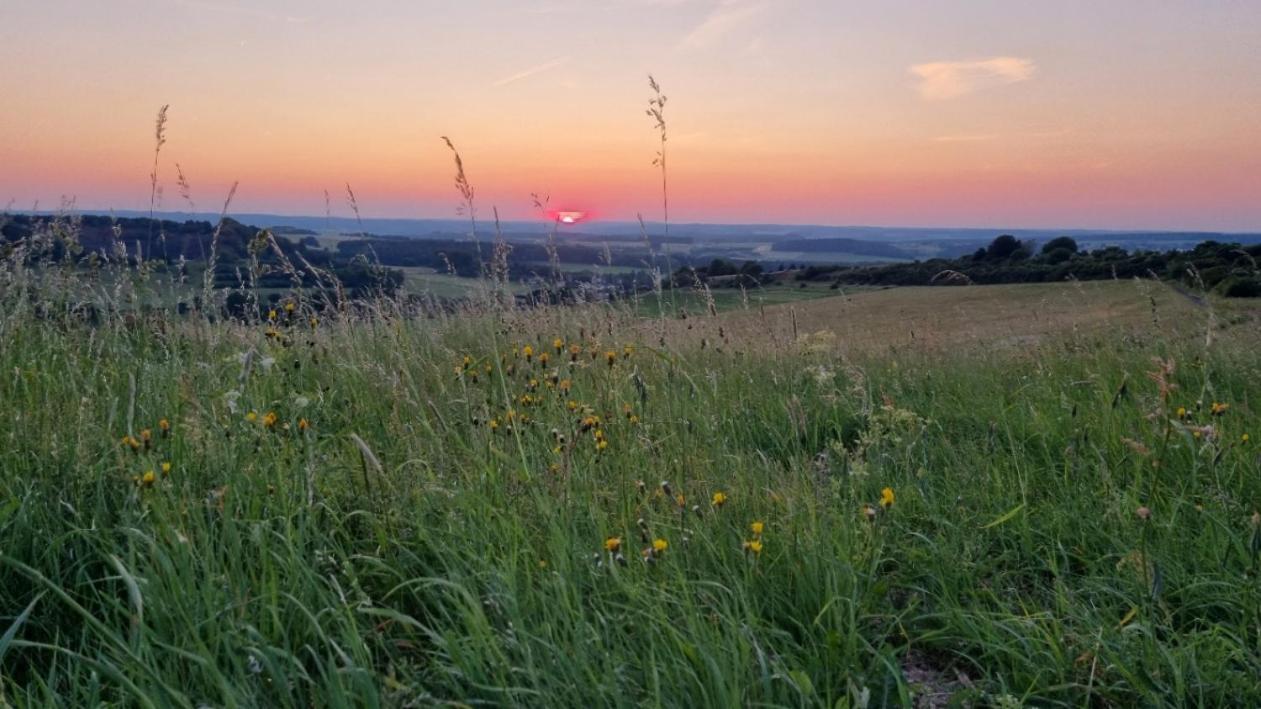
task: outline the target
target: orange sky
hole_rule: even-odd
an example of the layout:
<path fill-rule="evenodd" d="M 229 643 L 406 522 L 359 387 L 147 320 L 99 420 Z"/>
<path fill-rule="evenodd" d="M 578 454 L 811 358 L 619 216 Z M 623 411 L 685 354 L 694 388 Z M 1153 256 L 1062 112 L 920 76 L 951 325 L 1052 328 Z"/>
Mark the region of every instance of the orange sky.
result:
<path fill-rule="evenodd" d="M 463 154 L 484 217 L 496 205 L 505 219 L 532 216 L 530 192 L 549 194 L 555 206 L 591 209 L 604 219 L 659 218 L 660 202 L 646 75 L 654 72 L 668 95 L 672 218 L 677 221 L 974 226 L 1261 230 L 1261 3 L 1218 0 L 1031 3 L 853 3 L 819 0 L 569 0 L 388 2 L 197 0 L 7 0 L 0 9 L 0 201 L 51 208 L 68 195 L 83 209 L 148 209 L 155 110 L 171 103 L 168 137 L 160 162 L 164 209 L 185 209 L 174 183 L 176 161 L 190 180 L 197 209 L 216 211 L 233 180 L 241 181 L 235 211 L 323 214 L 325 188 L 334 194 L 334 213 L 347 214 L 343 185 L 351 182 L 366 216 L 449 217 L 456 211 L 451 159 L 439 136 L 450 135 Z"/>

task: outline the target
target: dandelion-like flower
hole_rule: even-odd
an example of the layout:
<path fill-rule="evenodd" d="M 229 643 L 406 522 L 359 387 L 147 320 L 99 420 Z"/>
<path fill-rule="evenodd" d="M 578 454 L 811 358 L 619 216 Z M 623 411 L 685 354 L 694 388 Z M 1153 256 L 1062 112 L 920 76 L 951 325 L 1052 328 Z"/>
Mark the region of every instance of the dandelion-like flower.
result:
<path fill-rule="evenodd" d="M 763 534 L 764 528 L 764 522 L 760 521 L 756 521 L 750 524 L 750 529 L 755 537 L 759 537 Z"/>
<path fill-rule="evenodd" d="M 621 550 L 622 541 L 620 537 L 610 537 L 605 540 L 604 545 L 605 550 L 611 553 L 616 553 Z"/>
<path fill-rule="evenodd" d="M 277 413 L 268 411 L 262 418 L 262 424 L 268 428 L 273 428 L 278 420 Z"/>
<path fill-rule="evenodd" d="M 727 503 L 727 495 L 721 491 L 716 491 L 711 498 L 711 504 L 715 507 L 720 508 Z"/>
<path fill-rule="evenodd" d="M 172 469 L 172 464 L 165 461 L 161 463 L 160 468 L 164 477 L 168 477 Z"/>
<path fill-rule="evenodd" d="M 886 487 L 882 489 L 881 494 L 880 505 L 886 509 L 890 508 L 895 502 L 895 494 L 892 488 Z"/>
<path fill-rule="evenodd" d="M 652 546 L 653 552 L 658 555 L 664 553 L 669 547 L 668 541 L 662 538 L 658 538 L 653 541 Z"/>
<path fill-rule="evenodd" d="M 1210 411 L 1211 415 L 1216 416 L 1223 415 L 1230 407 L 1229 403 L 1214 402 L 1211 404 Z"/>
<path fill-rule="evenodd" d="M 156 473 L 152 470 L 148 470 L 141 476 L 140 480 L 141 484 L 146 487 L 151 486 L 156 482 Z"/>
<path fill-rule="evenodd" d="M 760 555 L 763 549 L 763 542 L 759 539 L 754 539 L 743 542 L 742 547 L 743 550 L 754 555 Z"/>

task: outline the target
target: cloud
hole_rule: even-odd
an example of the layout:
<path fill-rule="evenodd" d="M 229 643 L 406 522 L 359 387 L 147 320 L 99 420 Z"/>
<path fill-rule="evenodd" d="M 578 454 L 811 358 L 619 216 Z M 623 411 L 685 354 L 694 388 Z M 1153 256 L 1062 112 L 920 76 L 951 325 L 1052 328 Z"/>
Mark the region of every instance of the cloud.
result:
<path fill-rule="evenodd" d="M 935 62 L 913 65 L 908 70 L 920 80 L 918 88 L 922 97 L 927 100 L 940 100 L 958 97 L 986 88 L 1029 80 L 1034 74 L 1036 67 L 1030 59 L 1003 56 L 969 61 Z"/>
<path fill-rule="evenodd" d="M 502 78 L 493 82 L 490 86 L 498 87 L 510 84 L 564 65 L 570 61 L 570 57 L 569 56 L 559 57 L 539 65 L 534 66 Z"/>
<path fill-rule="evenodd" d="M 685 48 L 699 48 L 711 46 L 726 35 L 742 26 L 763 10 L 765 5 L 761 3 L 748 4 L 731 2 L 726 2 L 716 8 L 697 26 L 684 37 L 680 44 Z"/>

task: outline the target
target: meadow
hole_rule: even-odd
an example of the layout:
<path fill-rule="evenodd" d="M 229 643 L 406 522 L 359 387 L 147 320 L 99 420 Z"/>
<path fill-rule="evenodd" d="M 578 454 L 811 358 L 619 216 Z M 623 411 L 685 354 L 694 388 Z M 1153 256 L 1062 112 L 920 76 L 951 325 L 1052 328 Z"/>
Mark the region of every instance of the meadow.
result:
<path fill-rule="evenodd" d="M 0 283 L 0 706 L 986 706 L 1253 705 L 1261 703 L 1261 635 L 1258 309 L 1208 296 L 1195 303 L 1157 282 L 885 289 L 793 302 L 682 308 L 669 291 L 634 303 L 515 307 L 510 299 L 473 298 L 460 309 L 417 313 L 392 300 L 336 312 L 293 292 L 255 321 L 119 306 L 120 284 L 87 313 L 70 277 L 6 262 Z M 153 303 L 139 274 L 124 301 Z"/>

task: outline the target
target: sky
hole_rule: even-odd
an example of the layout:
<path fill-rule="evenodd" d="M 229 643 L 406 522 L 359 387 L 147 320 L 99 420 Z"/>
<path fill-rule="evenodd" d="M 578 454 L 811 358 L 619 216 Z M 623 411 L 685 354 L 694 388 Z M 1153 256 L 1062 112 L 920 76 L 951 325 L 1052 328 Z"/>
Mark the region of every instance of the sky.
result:
<path fill-rule="evenodd" d="M 534 218 L 531 194 L 547 195 L 551 207 L 587 211 L 598 220 L 661 220 L 662 198 L 647 76 L 655 75 L 665 93 L 670 217 L 675 222 L 991 227 L 1261 230 L 1261 6 L 1257 0 L 866 1 L 806 0 L 2 0 L 0 9 L 0 203 L 51 210 L 71 198 L 79 210 L 149 209 L 156 111 L 169 103 L 166 139 L 158 158 L 159 209 L 219 211 L 233 182 L 240 182 L 231 211 L 321 215 L 350 216 L 345 185 L 351 185 L 364 217 L 454 217 L 459 201 L 447 135 L 462 154 L 480 218 Z M 177 185 L 177 163 L 189 187 L 187 200 Z"/>

